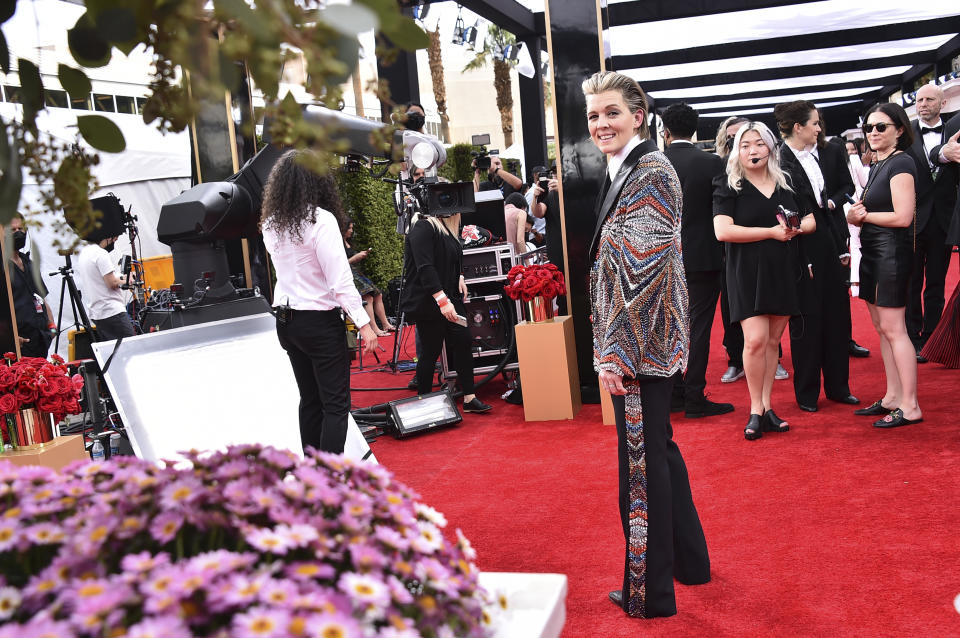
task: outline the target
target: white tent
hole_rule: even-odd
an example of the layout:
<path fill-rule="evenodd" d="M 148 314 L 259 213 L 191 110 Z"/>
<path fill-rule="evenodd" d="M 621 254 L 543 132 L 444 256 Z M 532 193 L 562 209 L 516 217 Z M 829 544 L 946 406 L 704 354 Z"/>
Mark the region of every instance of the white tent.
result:
<path fill-rule="evenodd" d="M 117 195 L 125 208 L 131 207 L 131 214 L 138 217 L 137 226 L 140 236 L 136 251 L 141 258 L 169 254 L 170 248 L 157 240 L 156 229 L 161 205 L 190 187 L 190 145 L 187 133 L 162 135 L 155 128 L 145 125 L 139 116 L 110 113 L 97 113 L 113 120 L 121 129 L 126 141 L 126 151 L 117 154 L 101 153 L 99 164 L 92 170 L 101 187 L 89 197 L 94 198 L 111 192 Z M 58 245 L 70 245 L 76 240 L 75 234 L 54 232 L 53 223 L 61 215 L 61 211 L 44 211 L 29 219 L 38 221 L 40 227 L 30 227 L 28 234 L 32 256 L 50 292 L 47 301 L 56 316 L 61 300 L 61 276 L 56 272 L 65 262 L 57 250 Z M 39 115 L 38 125 L 41 130 L 59 139 L 76 140 L 76 112 L 63 109 L 52 109 Z M 20 209 L 38 208 L 40 186 L 25 173 Z M 0 104 L 0 116 L 7 120 L 18 117 L 19 105 Z M 121 237 L 113 251 L 118 260 L 131 252 L 127 237 Z M 73 318 L 67 301 L 64 310 L 64 327 L 72 323 Z M 58 353 L 66 357 L 66 335 L 62 336 Z"/>

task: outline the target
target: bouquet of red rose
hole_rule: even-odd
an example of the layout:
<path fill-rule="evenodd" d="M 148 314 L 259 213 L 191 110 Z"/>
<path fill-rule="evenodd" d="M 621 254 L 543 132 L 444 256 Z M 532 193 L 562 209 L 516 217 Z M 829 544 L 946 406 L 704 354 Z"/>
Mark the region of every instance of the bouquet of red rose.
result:
<path fill-rule="evenodd" d="M 549 299 L 566 294 L 564 276 L 554 264 L 549 263 L 526 266 L 522 265 L 513 266 L 507 276 L 507 283 L 504 287 L 507 296 L 514 300 L 530 301 L 539 296 Z"/>
<path fill-rule="evenodd" d="M 40 411 L 52 414 L 58 423 L 68 414 L 77 414 L 81 412 L 78 400 L 83 384 L 82 376 L 78 374 L 70 377 L 63 358 L 56 354 L 52 355 L 51 361 L 42 358 L 26 357 L 17 360 L 16 354 L 7 352 L 4 356 L 6 367 L 0 366 L 0 414 L 14 414 L 20 410 L 33 407 Z"/>

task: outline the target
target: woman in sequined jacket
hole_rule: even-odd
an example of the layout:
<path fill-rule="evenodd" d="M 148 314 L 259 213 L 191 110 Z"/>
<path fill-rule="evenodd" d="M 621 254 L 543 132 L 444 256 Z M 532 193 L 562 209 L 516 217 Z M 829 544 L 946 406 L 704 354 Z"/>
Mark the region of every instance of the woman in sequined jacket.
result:
<path fill-rule="evenodd" d="M 687 472 L 669 422 L 672 375 L 686 367 L 689 331 L 687 292 L 680 245 L 681 186 L 673 166 L 650 139 L 645 117 L 648 111 L 644 94 L 635 80 L 614 72 L 595 73 L 583 83 L 590 138 L 609 160 L 608 176 L 598 197 L 596 226 L 590 250 L 593 261 L 590 278 L 594 339 L 594 364 L 602 387 L 612 394 L 618 435 L 619 505 L 626 546 L 622 586 L 608 597 L 631 616 L 646 618 L 676 614 L 673 577 L 686 584 L 698 584 L 710 581 L 708 552 L 699 518 L 692 500 Z"/>

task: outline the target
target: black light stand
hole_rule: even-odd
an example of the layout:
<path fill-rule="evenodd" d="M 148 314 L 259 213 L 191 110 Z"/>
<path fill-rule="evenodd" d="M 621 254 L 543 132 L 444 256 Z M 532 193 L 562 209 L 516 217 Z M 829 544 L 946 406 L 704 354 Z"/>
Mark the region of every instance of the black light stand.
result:
<path fill-rule="evenodd" d="M 146 303 L 144 287 L 143 267 L 137 252 L 136 241 L 139 237 L 139 232 L 136 224 L 138 217 L 131 214 L 132 204 L 123 213 L 123 222 L 129 241 L 131 254 L 128 258 L 124 258 L 122 273 L 125 278 L 133 272 L 133 277 L 129 284 L 125 283 L 120 287 L 126 290 L 132 290 L 133 298 L 131 302 L 131 313 L 135 327 L 138 332 L 142 332 L 141 318 L 146 309 Z"/>
<path fill-rule="evenodd" d="M 62 326 L 65 292 L 68 292 L 74 320 L 75 327 L 82 327 L 90 337 L 91 341 L 99 341 L 98 336 L 95 331 L 82 303 L 81 294 L 76 285 L 73 275 L 71 256 L 67 254 L 63 256 L 66 264 L 48 275 L 53 276 L 59 274 L 62 278 L 60 300 L 57 319 L 57 336 L 54 350 L 58 352 L 60 336 L 62 332 Z"/>

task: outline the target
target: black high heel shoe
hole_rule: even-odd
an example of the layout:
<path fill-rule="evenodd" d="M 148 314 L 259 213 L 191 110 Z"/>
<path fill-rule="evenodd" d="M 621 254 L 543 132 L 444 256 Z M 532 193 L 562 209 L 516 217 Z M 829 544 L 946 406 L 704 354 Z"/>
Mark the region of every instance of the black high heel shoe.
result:
<path fill-rule="evenodd" d="M 761 420 L 761 427 L 763 432 L 787 432 L 790 428 L 788 424 L 777 416 L 771 408 L 765 412 Z"/>
<path fill-rule="evenodd" d="M 748 422 L 744 430 L 744 436 L 746 440 L 755 440 L 762 437 L 762 428 L 761 415 L 755 414 L 750 414 Z"/>

